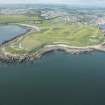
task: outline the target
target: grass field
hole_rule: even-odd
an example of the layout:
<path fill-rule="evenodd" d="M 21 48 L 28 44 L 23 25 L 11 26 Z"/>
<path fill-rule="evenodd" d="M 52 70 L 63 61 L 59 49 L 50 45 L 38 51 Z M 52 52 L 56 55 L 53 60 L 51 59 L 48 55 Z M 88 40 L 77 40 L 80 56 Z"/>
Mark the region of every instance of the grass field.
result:
<path fill-rule="evenodd" d="M 69 25 L 65 25 L 61 26 L 63 25 L 57 26 L 57 25 L 53 27 L 42 28 L 42 31 L 37 33 L 33 33 L 30 35 L 24 38 L 21 43 L 24 48 L 31 49 L 35 47 L 42 45 L 40 44 L 45 44 L 50 43 L 48 44 L 55 42 L 63 43 L 67 43 L 68 45 L 81 46 L 93 45 L 101 43 L 103 40 L 104 42 L 104 37 L 100 31 L 95 27 L 87 26 Z"/>
<path fill-rule="evenodd" d="M 38 20 L 38 17 L 36 16 L 32 16 L 18 15 L 0 15 L 0 24 L 11 23 L 30 23 L 35 21 L 33 20 Z"/>

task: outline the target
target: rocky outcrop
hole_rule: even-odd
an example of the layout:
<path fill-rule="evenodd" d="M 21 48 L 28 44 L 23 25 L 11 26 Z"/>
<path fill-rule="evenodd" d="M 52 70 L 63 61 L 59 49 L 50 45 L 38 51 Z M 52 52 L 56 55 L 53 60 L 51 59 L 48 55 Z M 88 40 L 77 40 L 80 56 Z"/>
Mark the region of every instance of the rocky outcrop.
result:
<path fill-rule="evenodd" d="M 8 55 L 2 54 L 0 56 L 0 62 L 5 63 L 21 63 L 28 62 L 32 62 L 37 59 L 38 59 L 48 53 L 55 51 L 62 51 L 67 53 L 76 54 L 83 54 L 84 53 L 85 54 L 95 51 L 95 49 L 89 48 L 72 48 L 68 46 L 64 46 L 54 45 L 48 45 L 50 46 L 46 46 L 42 48 L 36 52 L 34 53 L 30 53 L 21 55 L 17 55 L 7 54 Z"/>

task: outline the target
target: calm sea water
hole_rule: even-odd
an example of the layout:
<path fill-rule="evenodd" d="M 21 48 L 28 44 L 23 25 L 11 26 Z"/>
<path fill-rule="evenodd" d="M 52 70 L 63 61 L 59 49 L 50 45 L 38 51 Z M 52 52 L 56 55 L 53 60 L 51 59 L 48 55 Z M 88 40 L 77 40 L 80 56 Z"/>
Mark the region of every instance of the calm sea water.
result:
<path fill-rule="evenodd" d="M 10 65 L 4 64 L 0 64 L 0 105 L 105 105 L 105 53 L 98 53 L 98 52 L 91 54 L 74 55 L 68 54 L 61 52 L 55 52 L 46 55 L 32 64 L 31 63 L 25 64 L 8 64 Z"/>
<path fill-rule="evenodd" d="M 26 32 L 28 30 L 25 28 L 14 25 L 0 25 L 0 43 L 4 42 L 5 41 L 10 40 L 10 39 L 15 37 L 21 34 Z"/>

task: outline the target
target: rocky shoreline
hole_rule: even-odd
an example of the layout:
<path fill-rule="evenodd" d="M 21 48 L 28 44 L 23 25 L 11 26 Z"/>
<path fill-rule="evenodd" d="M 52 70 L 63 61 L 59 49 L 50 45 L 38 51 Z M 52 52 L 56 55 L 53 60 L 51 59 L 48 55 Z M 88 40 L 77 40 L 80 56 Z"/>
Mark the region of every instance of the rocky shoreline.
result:
<path fill-rule="evenodd" d="M 86 54 L 92 52 L 98 51 L 105 52 L 105 47 L 101 45 L 96 47 L 94 46 L 95 47 L 90 46 L 92 47 L 76 47 L 65 45 L 61 45 L 62 44 L 58 45 L 49 45 L 45 46 L 36 52 L 35 53 L 31 53 L 20 55 L 12 55 L 12 54 L 10 55 L 0 54 L 0 62 L 3 63 L 18 63 L 33 62 L 33 61 L 38 59 L 40 58 L 46 54 L 54 51 L 61 51 L 72 54 Z"/>
<path fill-rule="evenodd" d="M 1 43 L 0 45 L 2 46 L 8 43 L 9 43 L 14 40 L 22 36 L 31 31 L 32 30 L 28 28 L 26 31 L 27 32 L 21 33 L 21 34 L 14 37 L 9 40 L 7 40 Z"/>
<path fill-rule="evenodd" d="M 7 24 L 10 25 L 8 24 L 13 25 L 17 25 L 21 27 L 26 28 L 26 30 L 23 34 L 22 32 L 21 34 L 14 37 L 9 40 L 7 40 L 1 43 L 0 46 L 3 46 L 9 43 L 13 43 L 11 42 L 17 40 L 17 38 L 19 38 L 25 36 L 25 35 L 34 31 L 38 31 L 40 30 L 36 27 L 31 27 L 31 25 L 24 24 L 12 23 Z"/>

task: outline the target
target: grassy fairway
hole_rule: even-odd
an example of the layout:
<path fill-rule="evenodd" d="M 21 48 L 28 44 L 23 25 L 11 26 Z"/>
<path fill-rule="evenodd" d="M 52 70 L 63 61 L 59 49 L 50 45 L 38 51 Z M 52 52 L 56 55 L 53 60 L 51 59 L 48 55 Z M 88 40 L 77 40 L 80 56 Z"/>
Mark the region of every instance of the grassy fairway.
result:
<path fill-rule="evenodd" d="M 89 26 L 83 25 L 76 25 L 62 24 L 59 24 L 55 25 L 51 25 L 50 27 L 48 26 L 43 27 L 42 25 L 41 30 L 41 31 L 36 33 L 32 33 L 29 35 L 25 37 L 20 41 L 18 43 L 18 41 L 14 44 L 18 47 L 21 42 L 21 44 L 22 48 L 30 51 L 34 49 L 37 49 L 44 45 L 56 43 L 61 43 L 74 46 L 82 46 L 95 45 L 100 43 L 104 41 L 105 39 L 102 32 L 96 27 Z"/>
<path fill-rule="evenodd" d="M 68 24 L 60 21 L 56 19 L 54 20 L 43 20 L 43 22 L 39 24 L 37 24 L 41 30 L 40 32 L 34 32 L 30 34 L 25 36 L 20 40 L 13 43 L 10 43 L 9 46 L 7 46 L 8 51 L 12 52 L 12 53 L 16 51 L 16 53 L 20 51 L 22 52 L 26 52 L 23 50 L 30 51 L 34 50 L 35 51 L 42 47 L 44 45 L 46 45 L 56 43 L 60 43 L 69 45 L 74 46 L 87 46 L 99 44 L 105 41 L 105 38 L 103 34 L 98 28 L 98 27 L 93 26 L 89 25 L 77 24 Z M 0 22 L 6 23 L 4 22 L 19 23 L 25 23 L 26 20 L 28 25 L 29 23 L 30 25 L 29 19 L 35 19 L 35 17 L 30 17 L 30 18 L 27 16 L 0 16 Z M 19 46 L 21 43 L 21 49 Z"/>

